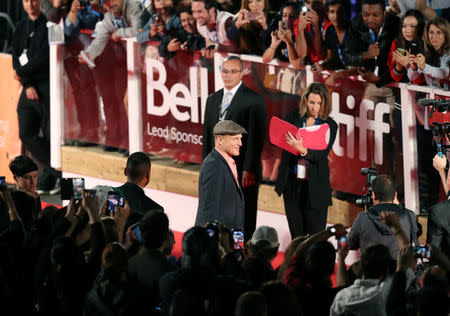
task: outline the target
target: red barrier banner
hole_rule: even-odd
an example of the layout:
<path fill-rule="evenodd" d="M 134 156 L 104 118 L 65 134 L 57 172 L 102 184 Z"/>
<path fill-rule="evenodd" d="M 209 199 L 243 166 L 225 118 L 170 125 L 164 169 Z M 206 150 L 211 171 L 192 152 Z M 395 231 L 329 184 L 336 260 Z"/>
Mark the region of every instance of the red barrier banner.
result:
<path fill-rule="evenodd" d="M 220 73 L 217 68 L 217 60 L 214 67 L 211 61 L 206 61 L 193 54 L 179 52 L 169 61 L 158 58 L 146 58 L 143 85 L 143 100 L 144 150 L 150 152 L 188 162 L 201 163 L 202 131 L 202 121 L 207 95 L 217 90 L 216 85 L 220 86 Z M 345 80 L 332 94 L 333 111 L 331 115 L 337 122 L 340 128 L 330 156 L 331 180 L 333 189 L 358 195 L 362 194 L 366 180 L 366 176 L 358 176 L 364 167 L 377 167 L 380 172 L 392 174 L 393 164 L 389 157 L 401 148 L 392 148 L 390 117 L 391 107 L 385 103 L 376 103 L 363 98 L 367 84 L 351 80 Z M 268 120 L 273 116 L 283 118 L 298 105 L 299 95 L 305 85 L 305 71 L 294 71 L 288 68 L 244 60 L 244 70 L 243 83 L 265 97 Z M 281 151 L 267 140 L 262 157 L 264 178 L 275 180 Z M 396 161 L 396 165 L 401 165 L 403 161 Z"/>

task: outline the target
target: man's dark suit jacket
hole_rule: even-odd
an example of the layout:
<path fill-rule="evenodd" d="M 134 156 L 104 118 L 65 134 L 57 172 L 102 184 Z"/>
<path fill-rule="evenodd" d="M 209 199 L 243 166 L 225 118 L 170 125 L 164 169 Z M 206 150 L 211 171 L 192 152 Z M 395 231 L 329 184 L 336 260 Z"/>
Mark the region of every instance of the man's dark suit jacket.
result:
<path fill-rule="evenodd" d="M 244 221 L 244 199 L 242 190 L 235 180 L 233 173 L 227 162 L 221 154 L 214 148 L 203 162 L 200 170 L 199 183 L 199 201 L 195 225 L 201 225 L 207 222 L 211 222 L 217 220 L 224 223 L 229 228 L 243 229 Z"/>
<path fill-rule="evenodd" d="M 163 207 L 151 199 L 147 196 L 145 194 L 144 190 L 139 186 L 131 182 L 127 182 L 119 187 L 115 189 L 117 191 L 121 193 L 130 206 L 130 210 L 131 210 L 130 214 L 137 213 L 144 215 L 150 210 L 154 210 L 158 209 L 164 211 Z"/>
<path fill-rule="evenodd" d="M 236 92 L 228 108 L 225 118 L 227 120 L 231 120 L 245 128 L 248 134 L 242 136 L 242 145 L 239 156 L 235 158 L 239 180 L 241 183 L 242 171 L 247 171 L 255 173 L 257 181 L 261 179 L 262 173 L 260 157 L 264 146 L 266 134 L 267 117 L 264 98 L 263 97 L 247 87 L 242 83 Z M 202 158 L 205 159 L 215 146 L 214 141 L 213 129 L 215 125 L 219 120 L 219 114 L 223 96 L 224 90 L 223 88 L 208 97 L 205 112 L 203 130 L 203 137 Z"/>
<path fill-rule="evenodd" d="M 427 243 L 431 243 L 435 247 L 441 249 L 450 259 L 450 201 L 447 200 L 432 207 L 429 213 L 427 228 Z"/>

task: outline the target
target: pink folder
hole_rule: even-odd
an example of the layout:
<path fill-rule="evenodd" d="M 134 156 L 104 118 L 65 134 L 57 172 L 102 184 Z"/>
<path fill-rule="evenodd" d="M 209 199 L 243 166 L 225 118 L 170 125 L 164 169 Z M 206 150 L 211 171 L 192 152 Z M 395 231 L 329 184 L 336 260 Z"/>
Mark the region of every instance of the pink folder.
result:
<path fill-rule="evenodd" d="M 326 124 L 317 125 L 298 129 L 297 127 L 275 116 L 271 118 L 269 130 L 269 136 L 271 143 L 297 156 L 298 152 L 286 142 L 285 136 L 289 131 L 298 139 L 303 136 L 303 146 L 308 149 L 317 150 L 323 150 L 327 148 L 330 136 L 329 126 Z"/>

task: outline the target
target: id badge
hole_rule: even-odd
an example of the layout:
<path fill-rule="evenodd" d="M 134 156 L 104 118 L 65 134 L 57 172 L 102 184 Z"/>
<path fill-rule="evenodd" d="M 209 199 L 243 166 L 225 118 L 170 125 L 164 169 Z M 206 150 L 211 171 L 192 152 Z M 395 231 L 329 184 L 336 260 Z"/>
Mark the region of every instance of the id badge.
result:
<path fill-rule="evenodd" d="M 298 161 L 297 168 L 297 179 L 304 180 L 308 179 L 307 178 L 307 161 L 303 159 L 301 159 Z"/>
<path fill-rule="evenodd" d="M 26 51 L 22 51 L 24 52 L 20 55 L 19 60 L 20 65 L 23 66 L 27 64 L 28 63 L 28 59 L 27 56 Z"/>

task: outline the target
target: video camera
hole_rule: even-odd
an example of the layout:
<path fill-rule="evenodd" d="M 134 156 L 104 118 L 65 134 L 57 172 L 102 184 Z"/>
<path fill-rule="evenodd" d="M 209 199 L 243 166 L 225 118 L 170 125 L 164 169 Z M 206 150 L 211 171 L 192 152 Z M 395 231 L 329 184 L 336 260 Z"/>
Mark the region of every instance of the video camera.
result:
<path fill-rule="evenodd" d="M 429 116 L 431 118 L 434 112 L 434 111 L 441 112 L 445 112 L 450 110 L 450 100 L 444 100 L 426 99 L 422 99 L 418 101 L 419 106 L 425 107 L 426 106 L 431 106 L 431 108 Z"/>
<path fill-rule="evenodd" d="M 450 138 L 450 122 L 447 122 L 448 116 L 443 115 L 437 116 L 432 114 L 436 111 L 442 113 L 446 112 L 450 110 L 450 100 L 422 99 L 418 101 L 419 105 L 424 107 L 429 106 L 431 107 L 429 116 L 429 120 L 431 126 L 435 142 L 437 146 L 437 152 L 440 158 L 444 156 L 450 145 L 446 145 L 446 137 Z"/>
<path fill-rule="evenodd" d="M 432 131 L 437 147 L 437 152 L 440 157 L 442 157 L 446 154 L 447 150 L 447 148 L 450 148 L 450 145 L 446 145 L 445 146 L 444 141 L 447 135 L 450 139 L 450 122 L 439 123 L 437 122 L 433 122 L 434 127 L 433 125 Z"/>
<path fill-rule="evenodd" d="M 369 168 L 362 168 L 361 171 L 361 175 L 366 175 L 367 179 L 366 180 L 366 185 L 364 185 L 368 187 L 368 192 L 362 196 L 362 197 L 355 200 L 356 205 L 360 206 L 361 207 L 368 207 L 372 205 L 373 205 L 372 194 L 372 183 L 374 179 L 375 179 L 377 175 L 377 171 L 376 168 L 372 168 L 368 167 Z"/>

